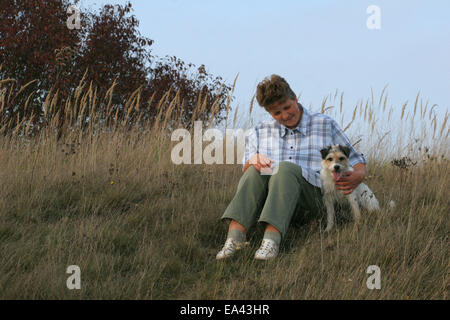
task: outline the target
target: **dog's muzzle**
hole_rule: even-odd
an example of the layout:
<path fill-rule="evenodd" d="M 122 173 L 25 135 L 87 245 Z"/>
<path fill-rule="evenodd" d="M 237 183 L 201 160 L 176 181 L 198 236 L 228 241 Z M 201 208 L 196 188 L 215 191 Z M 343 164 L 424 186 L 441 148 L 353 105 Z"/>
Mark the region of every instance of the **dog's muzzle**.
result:
<path fill-rule="evenodd" d="M 341 176 L 340 170 L 342 168 L 338 165 L 335 165 L 333 169 L 335 170 L 332 171 L 333 177 L 333 178 L 336 182 Z"/>

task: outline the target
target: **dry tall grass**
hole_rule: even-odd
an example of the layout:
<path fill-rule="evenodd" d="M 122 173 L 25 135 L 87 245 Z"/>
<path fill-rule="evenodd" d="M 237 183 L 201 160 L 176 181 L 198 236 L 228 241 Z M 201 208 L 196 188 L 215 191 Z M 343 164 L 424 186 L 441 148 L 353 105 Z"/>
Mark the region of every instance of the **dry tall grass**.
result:
<path fill-rule="evenodd" d="M 67 106 L 57 106 L 57 93 L 50 92 L 43 107 L 51 125 L 36 138 L 25 138 L 30 126 L 28 119 L 17 124 L 14 134 L 0 137 L 1 194 L 0 199 L 0 297 L 12 299 L 354 299 L 447 299 L 449 287 L 448 217 L 449 207 L 448 115 L 437 120 L 433 108 L 417 99 L 414 105 L 405 103 L 399 119 L 392 119 L 392 107 L 387 109 L 384 91 L 378 101 L 372 98 L 355 106 L 350 120 L 344 117 L 343 95 L 338 108 L 324 102 L 321 109 L 325 112 L 340 111 L 333 117 L 350 131 L 358 124 L 373 131 L 369 139 L 358 145 L 366 147 L 369 160 L 368 182 L 383 204 L 392 199 L 398 204 L 394 210 L 371 215 L 365 213 L 358 229 L 345 218 L 331 234 L 323 234 L 324 220 L 297 217 L 290 228 L 278 259 L 265 263 L 254 261 L 253 255 L 260 242 L 262 230 L 256 227 L 249 232 L 250 246 L 242 250 L 234 260 L 217 262 L 215 256 L 225 240 L 226 227 L 218 221 L 234 194 L 241 172 L 241 165 L 173 165 L 170 159 L 172 143 L 167 131 L 180 123 L 170 117 L 170 113 L 177 112 L 177 100 L 167 101 L 168 95 L 161 100 L 156 126 L 133 127 L 129 132 L 127 119 L 119 121 L 110 103 L 113 86 L 106 97 L 109 122 L 98 122 L 95 113 L 98 101 L 95 88 L 81 82 Z M 389 118 L 387 125 L 413 125 L 417 111 L 423 125 L 422 141 L 416 142 L 407 127 L 399 139 L 406 139 L 406 144 L 382 130 L 377 132 L 383 116 Z M 82 115 L 91 115 L 87 134 L 83 134 L 79 121 L 72 121 L 73 126 L 64 128 L 63 140 L 57 141 L 55 132 L 58 107 L 67 107 L 69 119 L 77 119 Z M 66 267 L 77 264 L 81 270 L 81 290 L 67 290 Z M 368 290 L 366 269 L 371 264 L 381 268 L 381 290 Z M 128 114 L 139 111 L 140 99 L 139 89 L 130 95 L 127 105 Z M 1 113 L 8 98 L 9 79 L 0 82 Z M 205 105 L 200 96 L 196 111 L 200 115 Z M 388 151 L 398 151 L 396 162 L 392 157 Z M 411 148 L 397 148 L 396 142 Z M 337 93 L 327 99 L 336 101 Z M 359 138 L 352 132 L 353 142 Z"/>

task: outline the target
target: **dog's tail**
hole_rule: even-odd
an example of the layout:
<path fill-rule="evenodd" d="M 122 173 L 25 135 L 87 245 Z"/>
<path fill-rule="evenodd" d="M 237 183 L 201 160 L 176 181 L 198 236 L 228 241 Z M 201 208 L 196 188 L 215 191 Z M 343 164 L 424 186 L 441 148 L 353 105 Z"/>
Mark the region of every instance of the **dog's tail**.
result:
<path fill-rule="evenodd" d="M 390 210 L 394 209 L 396 205 L 395 201 L 391 200 L 390 200 L 388 204 L 387 208 Z"/>

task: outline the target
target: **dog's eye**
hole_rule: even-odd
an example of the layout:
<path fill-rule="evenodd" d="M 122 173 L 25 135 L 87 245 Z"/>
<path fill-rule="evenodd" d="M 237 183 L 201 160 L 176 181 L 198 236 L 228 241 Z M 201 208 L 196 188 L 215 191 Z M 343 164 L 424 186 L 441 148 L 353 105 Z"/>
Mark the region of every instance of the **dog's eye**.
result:
<path fill-rule="evenodd" d="M 327 158 L 327 161 L 332 161 L 334 159 L 332 158 Z"/>
<path fill-rule="evenodd" d="M 344 161 L 346 159 L 344 157 L 340 157 L 339 160 L 340 161 Z"/>

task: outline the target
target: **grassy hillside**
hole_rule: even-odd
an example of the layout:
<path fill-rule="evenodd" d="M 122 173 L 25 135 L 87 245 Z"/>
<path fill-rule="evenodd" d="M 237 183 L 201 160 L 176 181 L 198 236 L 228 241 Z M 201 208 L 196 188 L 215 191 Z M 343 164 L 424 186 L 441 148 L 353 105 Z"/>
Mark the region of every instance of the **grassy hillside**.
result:
<path fill-rule="evenodd" d="M 26 128 L 26 122 L 12 135 L 0 137 L 0 253 L 0 298 L 5 299 L 427 299 L 448 299 L 449 281 L 449 196 L 448 132 L 446 116 L 436 130 L 435 147 L 414 154 L 417 162 L 383 160 L 374 153 L 384 154 L 382 148 L 369 155 L 369 172 L 367 181 L 383 205 L 394 199 L 397 207 L 377 214 L 362 213 L 362 221 L 357 227 L 347 218 L 342 218 L 336 229 L 329 234 L 323 232 L 325 219 L 296 217 L 282 246 L 279 258 L 268 262 L 254 261 L 253 256 L 260 243 L 263 232 L 259 227 L 249 230 L 249 245 L 230 260 L 217 262 L 214 257 L 224 243 L 227 227 L 218 220 L 235 193 L 241 173 L 241 165 L 174 165 L 169 159 L 173 144 L 167 134 L 167 127 L 161 119 L 159 128 L 142 132 L 136 130 L 126 133 L 120 129 L 113 131 L 97 130 L 95 135 L 82 135 L 75 127 L 58 142 L 51 127 L 40 136 L 32 139 L 20 137 Z M 66 286 L 68 265 L 78 265 L 81 270 L 81 290 L 69 290 Z M 381 290 L 369 290 L 365 284 L 369 276 L 366 272 L 369 265 L 378 265 L 381 271 Z"/>

